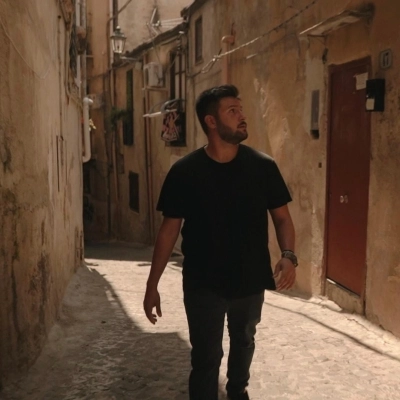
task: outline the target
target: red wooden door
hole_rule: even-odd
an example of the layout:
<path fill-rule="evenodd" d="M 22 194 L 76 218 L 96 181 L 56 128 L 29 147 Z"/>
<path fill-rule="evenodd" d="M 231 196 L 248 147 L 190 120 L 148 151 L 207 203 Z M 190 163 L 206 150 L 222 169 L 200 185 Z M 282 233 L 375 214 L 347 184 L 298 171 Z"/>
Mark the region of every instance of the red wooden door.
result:
<path fill-rule="evenodd" d="M 328 194 L 326 260 L 326 276 L 340 285 L 361 296 L 364 292 L 366 269 L 366 244 L 370 153 L 370 114 L 365 111 L 366 93 L 365 84 L 370 68 L 370 59 L 365 59 L 330 68 L 330 107 L 328 161 Z"/>

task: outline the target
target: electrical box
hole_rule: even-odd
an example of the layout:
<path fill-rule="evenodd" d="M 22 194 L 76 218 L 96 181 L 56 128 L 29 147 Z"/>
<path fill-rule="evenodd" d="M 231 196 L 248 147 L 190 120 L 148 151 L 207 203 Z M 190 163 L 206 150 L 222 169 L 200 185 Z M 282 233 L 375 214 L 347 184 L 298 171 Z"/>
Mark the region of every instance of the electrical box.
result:
<path fill-rule="evenodd" d="M 144 69 L 146 86 L 153 87 L 161 87 L 164 85 L 163 72 L 162 65 L 158 63 L 154 62 L 151 62 L 145 65 L 144 64 Z"/>
<path fill-rule="evenodd" d="M 366 81 L 366 110 L 371 112 L 376 111 L 384 111 L 385 86 L 385 79 L 371 79 Z"/>

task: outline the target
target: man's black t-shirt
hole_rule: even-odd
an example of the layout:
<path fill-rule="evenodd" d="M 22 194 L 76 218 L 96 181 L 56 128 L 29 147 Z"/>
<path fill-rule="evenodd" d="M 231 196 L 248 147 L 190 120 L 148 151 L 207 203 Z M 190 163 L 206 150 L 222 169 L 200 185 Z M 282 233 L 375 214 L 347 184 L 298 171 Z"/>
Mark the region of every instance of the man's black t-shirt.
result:
<path fill-rule="evenodd" d="M 240 297 L 261 292 L 265 289 L 275 289 L 268 246 L 268 223 L 267 210 L 280 207 L 292 200 L 276 164 L 272 158 L 245 145 L 239 145 L 237 156 L 229 163 L 218 163 L 209 157 L 203 147 L 177 161 L 170 169 L 162 188 L 157 208 L 166 217 L 185 219 L 182 230 L 183 274 L 184 290 L 189 289 L 205 288 L 213 290 L 227 297 Z"/>

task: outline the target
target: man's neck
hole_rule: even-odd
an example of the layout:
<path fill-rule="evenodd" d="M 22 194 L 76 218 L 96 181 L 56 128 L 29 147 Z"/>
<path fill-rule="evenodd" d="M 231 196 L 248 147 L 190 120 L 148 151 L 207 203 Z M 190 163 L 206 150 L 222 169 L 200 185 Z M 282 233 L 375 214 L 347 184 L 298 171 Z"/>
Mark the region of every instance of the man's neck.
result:
<path fill-rule="evenodd" d="M 214 160 L 220 163 L 226 163 L 232 161 L 236 156 L 238 152 L 239 145 L 235 145 L 227 143 L 219 143 L 209 142 L 204 148 L 208 156 Z"/>

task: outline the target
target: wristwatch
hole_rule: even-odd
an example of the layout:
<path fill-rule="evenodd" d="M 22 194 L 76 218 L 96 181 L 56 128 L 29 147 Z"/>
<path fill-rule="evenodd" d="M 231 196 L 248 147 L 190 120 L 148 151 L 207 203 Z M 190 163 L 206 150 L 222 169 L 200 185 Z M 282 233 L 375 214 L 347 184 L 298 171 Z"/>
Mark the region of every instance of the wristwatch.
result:
<path fill-rule="evenodd" d="M 298 266 L 298 262 L 297 258 L 295 254 L 292 250 L 283 250 L 281 254 L 281 258 L 286 258 L 290 260 L 296 268 Z"/>

